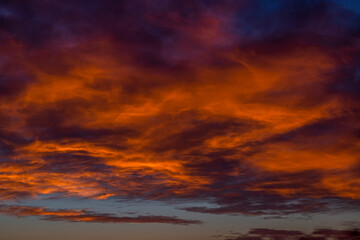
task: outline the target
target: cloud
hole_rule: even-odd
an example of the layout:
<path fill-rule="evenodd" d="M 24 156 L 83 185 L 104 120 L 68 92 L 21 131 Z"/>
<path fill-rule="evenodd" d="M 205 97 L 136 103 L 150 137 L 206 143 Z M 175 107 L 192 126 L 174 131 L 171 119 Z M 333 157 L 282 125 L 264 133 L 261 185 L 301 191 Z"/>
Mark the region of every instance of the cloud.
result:
<path fill-rule="evenodd" d="M 0 4 L 0 53 L 0 199 L 11 201 L 52 196 L 97 199 L 135 199 L 167 201 L 175 200 L 198 201 L 213 204 L 214 208 L 192 205 L 184 210 L 211 214 L 282 215 L 358 210 L 360 197 L 359 154 L 359 27 L 359 14 L 346 8 L 336 1 L 186 1 L 93 1 L 32 1 L 13 1 Z"/>
<path fill-rule="evenodd" d="M 353 240 L 360 239 L 360 233 L 357 229 L 347 230 L 323 229 L 316 229 L 310 234 L 305 233 L 300 231 L 286 230 L 278 230 L 262 228 L 258 228 L 252 229 L 247 233 L 249 234 L 244 234 L 240 236 L 231 236 L 224 238 L 227 240 L 261 240 L 265 239 L 272 240 L 329 240 L 327 239 L 338 240 L 346 239 Z"/>
<path fill-rule="evenodd" d="M 8 205 L 2 204 L 0 207 L 0 212 L 6 215 L 19 217 L 30 216 L 39 216 L 42 220 L 57 221 L 80 222 L 112 223 L 156 223 L 177 224 L 182 225 L 197 224 L 201 224 L 201 221 L 180 219 L 176 217 L 160 216 L 155 216 L 151 215 L 130 217 L 119 217 L 113 214 L 103 213 L 97 213 L 92 211 L 86 210 L 66 210 L 64 209 L 54 210 L 47 208 L 41 207 L 37 207 L 14 205 Z"/>

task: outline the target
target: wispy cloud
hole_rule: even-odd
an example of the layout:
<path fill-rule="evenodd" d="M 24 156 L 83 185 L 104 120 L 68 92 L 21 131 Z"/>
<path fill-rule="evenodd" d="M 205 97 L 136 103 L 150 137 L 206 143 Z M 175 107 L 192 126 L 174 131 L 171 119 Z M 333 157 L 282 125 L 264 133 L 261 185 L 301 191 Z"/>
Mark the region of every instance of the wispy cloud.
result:
<path fill-rule="evenodd" d="M 24 206 L 16 205 L 6 205 L 2 204 L 0 207 L 0 212 L 7 215 L 12 216 L 20 217 L 29 216 L 39 216 L 42 220 L 57 221 L 82 222 L 111 223 L 154 223 L 177 224 L 182 225 L 197 224 L 201 224 L 201 221 L 193 220 L 189 220 L 181 219 L 176 217 L 162 216 L 147 215 L 141 216 L 142 215 L 131 217 L 126 216 L 122 217 L 116 216 L 115 214 L 105 213 L 99 213 L 87 210 L 72 210 L 61 209 L 55 210 L 43 207 Z"/>

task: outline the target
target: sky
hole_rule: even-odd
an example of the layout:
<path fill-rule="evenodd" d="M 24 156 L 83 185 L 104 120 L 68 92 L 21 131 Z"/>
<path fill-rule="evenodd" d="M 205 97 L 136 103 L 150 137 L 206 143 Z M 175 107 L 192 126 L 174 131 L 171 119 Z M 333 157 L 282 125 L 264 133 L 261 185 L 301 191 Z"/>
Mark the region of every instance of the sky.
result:
<path fill-rule="evenodd" d="M 0 240 L 96 240 L 185 240 L 360 240 L 360 0 L 132 0 L 0 0 Z"/>

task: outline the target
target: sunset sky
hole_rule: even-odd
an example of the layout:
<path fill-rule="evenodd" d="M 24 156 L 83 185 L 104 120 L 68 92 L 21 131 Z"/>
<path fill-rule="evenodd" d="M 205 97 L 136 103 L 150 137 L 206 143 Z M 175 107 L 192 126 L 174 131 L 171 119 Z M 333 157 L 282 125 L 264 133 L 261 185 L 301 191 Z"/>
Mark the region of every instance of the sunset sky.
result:
<path fill-rule="evenodd" d="M 360 239 L 360 0 L 0 0 L 0 240 L 275 240 L 337 240 Z"/>

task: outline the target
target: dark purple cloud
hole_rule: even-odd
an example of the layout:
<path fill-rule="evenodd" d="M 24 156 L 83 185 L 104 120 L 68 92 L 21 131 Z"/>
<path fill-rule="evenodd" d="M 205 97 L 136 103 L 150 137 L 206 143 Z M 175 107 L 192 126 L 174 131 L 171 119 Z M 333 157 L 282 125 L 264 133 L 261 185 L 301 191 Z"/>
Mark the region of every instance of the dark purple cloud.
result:
<path fill-rule="evenodd" d="M 345 239 L 352 240 L 360 239 L 360 234 L 359 230 L 355 229 L 351 230 L 346 230 L 324 229 L 319 229 L 315 230 L 310 234 L 305 233 L 300 231 L 286 230 L 280 230 L 260 228 L 252 229 L 247 233 L 249 234 L 244 234 L 240 236 L 230 237 L 224 238 L 227 240 L 287 240 L 330 240 L 328 239 L 335 240 L 341 240 Z"/>

